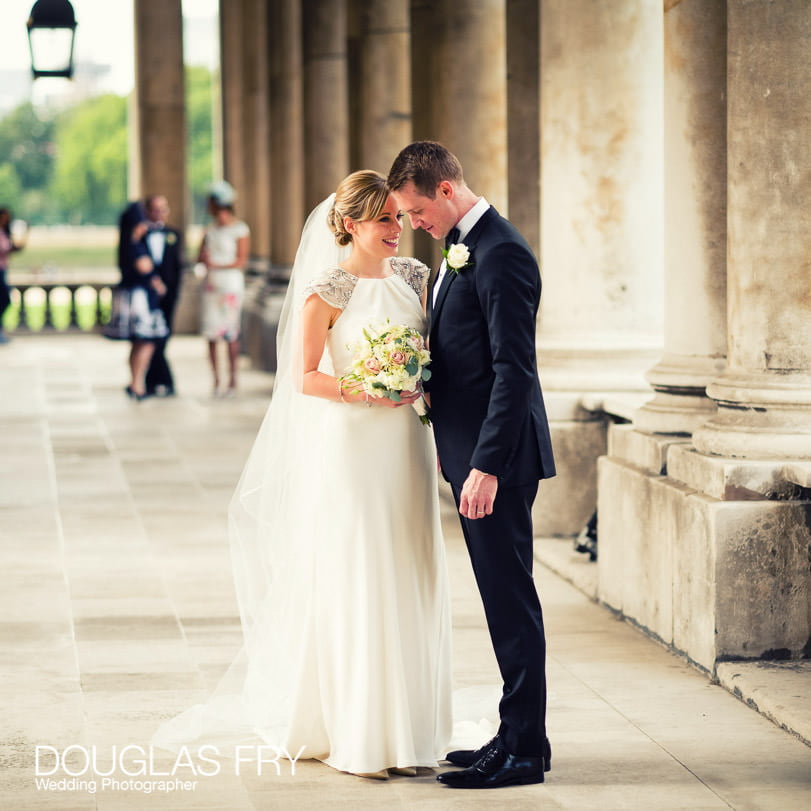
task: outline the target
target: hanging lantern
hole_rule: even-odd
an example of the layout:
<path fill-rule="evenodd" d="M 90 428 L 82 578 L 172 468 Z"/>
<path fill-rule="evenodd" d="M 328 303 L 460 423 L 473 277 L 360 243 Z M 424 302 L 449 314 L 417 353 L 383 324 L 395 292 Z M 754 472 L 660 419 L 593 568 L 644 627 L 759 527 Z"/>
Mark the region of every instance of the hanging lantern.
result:
<path fill-rule="evenodd" d="M 73 8 L 69 0 L 37 0 L 32 7 L 27 24 L 33 78 L 50 77 L 72 78 L 73 73 L 73 53 L 75 30 L 77 25 Z"/>

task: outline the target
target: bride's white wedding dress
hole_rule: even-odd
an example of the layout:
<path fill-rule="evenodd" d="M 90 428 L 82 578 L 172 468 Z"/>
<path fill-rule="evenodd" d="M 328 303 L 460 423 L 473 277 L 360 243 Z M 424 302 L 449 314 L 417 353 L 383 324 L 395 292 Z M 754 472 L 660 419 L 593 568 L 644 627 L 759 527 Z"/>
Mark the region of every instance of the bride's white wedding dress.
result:
<path fill-rule="evenodd" d="M 318 758 L 339 770 L 362 773 L 395 767 L 436 766 L 451 736 L 451 664 L 449 596 L 438 506 L 435 452 L 431 433 L 410 406 L 391 409 L 327 401 L 277 387 L 274 398 L 289 397 L 287 422 L 279 424 L 269 409 L 230 512 L 235 573 L 246 645 L 212 699 L 163 725 L 153 743 L 169 748 L 192 743 L 223 746 L 261 742 L 284 747 L 293 757 L 304 746 L 301 758 Z M 342 312 L 329 332 L 321 370 L 340 375 L 351 366 L 351 345 L 371 323 L 404 324 L 425 333 L 426 322 L 419 298 L 429 270 L 415 260 L 393 258 L 387 278 L 358 278 L 334 266 L 311 279 L 294 307 L 314 292 Z"/>

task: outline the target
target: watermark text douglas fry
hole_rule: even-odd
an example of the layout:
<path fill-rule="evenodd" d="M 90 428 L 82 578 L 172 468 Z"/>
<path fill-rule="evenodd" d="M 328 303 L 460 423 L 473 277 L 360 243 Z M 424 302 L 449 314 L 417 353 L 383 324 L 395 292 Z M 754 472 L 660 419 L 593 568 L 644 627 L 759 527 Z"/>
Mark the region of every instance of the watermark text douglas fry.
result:
<path fill-rule="evenodd" d="M 226 752 L 213 745 L 203 745 L 196 748 L 181 747 L 172 759 L 162 752 L 157 756 L 152 746 L 145 747 L 135 744 L 106 747 L 71 745 L 61 749 L 47 744 L 35 745 L 35 781 L 38 791 L 82 791 L 93 794 L 99 791 L 135 791 L 143 793 L 194 791 L 200 781 L 192 778 L 206 778 L 229 772 L 237 776 L 245 774 L 280 776 L 288 770 L 292 777 L 296 772 L 296 764 L 306 747 L 302 746 L 294 756 L 286 748 L 263 744 L 236 746 Z"/>

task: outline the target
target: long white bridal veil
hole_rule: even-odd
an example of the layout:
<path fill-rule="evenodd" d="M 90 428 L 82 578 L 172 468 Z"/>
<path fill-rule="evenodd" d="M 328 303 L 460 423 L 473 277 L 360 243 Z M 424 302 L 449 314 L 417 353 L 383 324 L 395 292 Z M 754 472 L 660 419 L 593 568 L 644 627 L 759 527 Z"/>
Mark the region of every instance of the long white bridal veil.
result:
<path fill-rule="evenodd" d="M 269 592 L 279 592 L 280 582 L 288 582 L 291 562 L 302 557 L 300 548 L 293 548 L 289 534 L 303 535 L 295 528 L 317 504 L 317 493 L 310 484 L 317 473 L 317 459 L 309 456 L 315 413 L 323 403 L 301 394 L 301 361 L 302 357 L 301 312 L 305 287 L 322 271 L 339 263 L 348 253 L 348 249 L 337 246 L 326 219 L 335 195 L 331 195 L 311 212 L 304 226 L 281 313 L 277 335 L 277 370 L 272 399 L 229 509 L 229 532 L 239 609 L 248 647 L 253 645 L 251 630 L 266 617 L 266 602 Z"/>
<path fill-rule="evenodd" d="M 326 220 L 334 199 L 333 194 L 314 209 L 305 223 L 282 310 L 277 335 L 277 371 L 271 401 L 228 510 L 228 531 L 236 592 L 245 645 L 207 702 L 195 706 L 161 726 L 152 743 L 176 751 L 181 745 L 216 745 L 224 755 L 233 745 L 259 742 L 284 746 L 297 686 L 303 675 L 312 610 L 315 517 L 321 490 L 340 478 L 340 471 L 324 472 L 313 432 L 325 403 L 301 393 L 301 311 L 305 286 L 322 271 L 339 263 L 349 251 L 336 245 Z"/>

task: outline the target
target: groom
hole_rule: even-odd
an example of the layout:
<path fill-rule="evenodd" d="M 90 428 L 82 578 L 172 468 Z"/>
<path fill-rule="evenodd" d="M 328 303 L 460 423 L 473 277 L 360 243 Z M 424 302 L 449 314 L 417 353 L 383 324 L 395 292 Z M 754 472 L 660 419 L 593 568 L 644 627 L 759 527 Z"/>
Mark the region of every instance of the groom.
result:
<path fill-rule="evenodd" d="M 428 302 L 432 377 L 430 383 L 431 413 L 442 471 L 452 488 L 503 682 L 498 735 L 479 750 L 449 752 L 448 761 L 467 768 L 438 775 L 439 782 L 454 788 L 484 788 L 543 782 L 551 757 L 545 729 L 546 700 L 545 645 L 542 611 L 532 577 L 533 541 L 531 510 L 540 479 L 555 475 L 549 429 L 538 378 L 535 347 L 535 321 L 540 299 L 541 283 L 538 265 L 527 243 L 508 221 L 466 185 L 458 158 L 437 142 L 419 141 L 402 150 L 392 165 L 387 182 L 400 208 L 409 216 L 413 228 L 423 228 L 435 239 L 454 245 L 441 267 Z"/>

